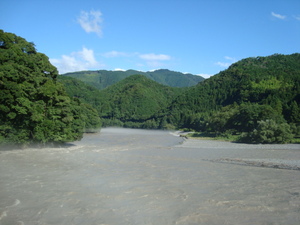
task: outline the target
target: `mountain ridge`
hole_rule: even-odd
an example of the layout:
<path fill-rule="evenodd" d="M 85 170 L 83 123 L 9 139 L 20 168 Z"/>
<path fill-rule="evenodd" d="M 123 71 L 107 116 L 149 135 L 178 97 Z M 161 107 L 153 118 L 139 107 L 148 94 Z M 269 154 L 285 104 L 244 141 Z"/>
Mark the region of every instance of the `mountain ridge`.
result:
<path fill-rule="evenodd" d="M 80 80 L 100 90 L 101 90 L 124 79 L 129 76 L 138 74 L 143 75 L 161 84 L 166 85 L 172 87 L 188 87 L 193 86 L 202 81 L 205 80 L 203 77 L 196 75 L 168 70 L 169 69 L 161 69 L 153 71 L 149 71 L 145 72 L 136 70 L 129 69 L 131 70 L 121 71 L 100 70 L 92 71 L 80 71 L 62 74 L 61 76 L 67 76 L 75 78 Z"/>

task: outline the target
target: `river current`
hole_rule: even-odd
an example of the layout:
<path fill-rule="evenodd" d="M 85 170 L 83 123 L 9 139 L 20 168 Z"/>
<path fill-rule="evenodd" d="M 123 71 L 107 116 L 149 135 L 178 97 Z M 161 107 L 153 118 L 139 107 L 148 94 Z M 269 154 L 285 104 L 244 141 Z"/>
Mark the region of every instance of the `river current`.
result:
<path fill-rule="evenodd" d="M 0 225 L 46 225 L 51 224 L 98 225 L 102 224 L 117 225 L 151 225 L 234 224 L 296 224 L 300 224 L 300 145 L 250 145 L 216 141 L 185 139 L 172 132 L 117 128 L 105 128 L 96 134 L 86 134 L 81 141 L 70 143 L 62 147 L 37 149 L 33 148 L 18 150 L 0 151 Z"/>

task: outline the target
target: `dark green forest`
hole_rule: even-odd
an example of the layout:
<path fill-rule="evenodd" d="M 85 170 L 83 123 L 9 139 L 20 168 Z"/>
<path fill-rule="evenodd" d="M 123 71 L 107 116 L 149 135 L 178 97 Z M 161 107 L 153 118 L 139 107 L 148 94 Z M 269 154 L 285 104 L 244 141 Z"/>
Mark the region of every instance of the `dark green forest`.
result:
<path fill-rule="evenodd" d="M 96 110 L 86 103 L 81 103 L 80 99 L 76 98 L 70 98 L 65 91 L 64 87 L 61 83 L 57 81 L 58 71 L 53 65 L 51 65 L 47 56 L 41 53 L 37 52 L 33 43 L 28 42 L 24 39 L 14 34 L 5 32 L 0 29 L 0 88 L 1 92 L 0 99 L 0 144 L 13 144 L 26 145 L 34 143 L 41 144 L 50 143 L 59 143 L 81 139 L 83 132 L 87 129 L 99 128 L 100 124 L 100 119 Z"/>
<path fill-rule="evenodd" d="M 187 77 L 183 74 L 167 70 L 161 70 L 144 73 L 132 70 L 128 71 L 89 71 L 77 72 L 64 75 L 58 75 L 57 69 L 51 65 L 47 56 L 36 51 L 34 44 L 13 34 L 0 31 L 0 144 L 16 144 L 27 145 L 33 143 L 43 144 L 48 143 L 62 143 L 81 139 L 83 132 L 93 132 L 99 130 L 102 122 L 102 127 L 111 126 L 152 129 L 181 129 L 195 131 L 202 135 L 227 137 L 235 136 L 237 141 L 251 143 L 287 143 L 300 136 L 300 54 L 283 55 L 277 54 L 265 57 L 253 57 L 247 58 L 233 64 L 227 69 L 203 81 L 203 78 L 191 75 Z M 192 87 L 191 79 L 194 83 Z"/>
<path fill-rule="evenodd" d="M 193 86 L 200 82 L 204 80 L 204 78 L 200 76 L 167 70 L 168 69 L 159 69 L 159 70 L 144 72 L 135 70 L 119 71 L 109 71 L 105 70 L 91 71 L 82 71 L 70 73 L 63 74 L 63 76 L 73 77 L 82 81 L 100 90 L 101 90 L 126 78 L 132 75 L 136 75 L 138 74 L 146 76 L 148 78 L 161 84 L 173 87 L 186 87 Z"/>
<path fill-rule="evenodd" d="M 80 80 L 64 76 L 59 76 L 58 80 L 63 83 L 69 96 L 79 98 L 82 102 L 91 104 L 98 112 L 104 127 L 111 126 L 118 126 L 136 128 L 150 128 L 148 129 L 167 128 L 161 123 L 160 119 L 164 117 L 162 113 L 171 102 L 176 97 L 187 88 L 176 88 L 163 85 L 156 82 L 142 75 L 132 75 L 102 90 L 99 90 L 86 84 Z"/>
<path fill-rule="evenodd" d="M 103 126 L 118 126 L 157 129 L 184 129 L 202 132 L 214 136 L 223 136 L 238 135 L 238 141 L 254 143 L 281 143 L 290 142 L 292 138 L 299 135 L 300 113 L 299 105 L 300 63 L 300 54 L 285 55 L 276 54 L 266 57 L 253 57 L 244 59 L 232 65 L 227 69 L 192 87 L 180 88 L 173 88 L 161 85 L 142 76 L 131 76 L 104 89 L 99 91 L 95 87 L 91 92 L 90 98 L 85 95 L 89 92 L 73 91 L 73 94 L 82 95 L 81 99 L 84 99 L 96 108 L 103 122 Z M 79 89 L 83 87 L 82 83 L 78 85 Z M 71 88 L 66 86 L 67 90 Z"/>
<path fill-rule="evenodd" d="M 246 58 L 232 65 L 226 70 L 189 89 L 184 93 L 175 99 L 166 111 L 169 115 L 167 120 L 179 128 L 191 128 L 198 131 L 210 132 L 218 135 L 241 134 L 240 140 L 244 142 L 277 143 L 289 142 L 291 136 L 299 135 L 300 113 L 299 103 L 300 101 L 300 54 L 285 55 L 275 54 L 267 57 Z M 253 135 L 258 133 L 264 123 L 268 123 L 272 128 L 262 131 L 259 141 Z M 289 137 L 286 137 L 280 132 L 284 132 Z M 275 136 L 281 136 L 276 139 Z"/>

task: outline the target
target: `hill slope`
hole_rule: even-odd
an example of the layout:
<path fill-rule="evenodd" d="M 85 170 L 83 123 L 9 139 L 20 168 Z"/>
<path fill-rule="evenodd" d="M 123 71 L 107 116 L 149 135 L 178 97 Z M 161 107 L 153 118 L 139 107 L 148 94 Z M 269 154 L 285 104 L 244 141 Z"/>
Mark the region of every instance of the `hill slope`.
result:
<path fill-rule="evenodd" d="M 195 85 L 205 79 L 203 77 L 190 74 L 186 74 L 178 72 L 168 70 L 164 69 L 159 70 L 144 72 L 134 70 L 120 71 L 109 71 L 105 70 L 93 71 L 83 71 L 63 74 L 63 76 L 69 76 L 78 79 L 84 82 L 101 90 L 129 76 L 138 74 L 143 75 L 161 84 L 173 87 L 187 87 Z"/>
<path fill-rule="evenodd" d="M 108 87 L 103 90 L 99 90 L 77 79 L 71 77 L 63 76 L 58 77 L 59 82 L 63 83 L 69 96 L 77 98 L 84 103 L 90 104 L 97 110 L 99 115 L 102 119 L 103 126 L 116 126 L 114 125 L 131 127 L 158 128 L 160 125 L 160 117 L 163 117 L 160 113 L 163 109 L 167 108 L 173 99 L 185 90 L 187 88 L 175 88 L 162 85 L 142 75 L 132 75 Z"/>
<path fill-rule="evenodd" d="M 267 105 L 278 111 L 278 114 L 282 115 L 287 122 L 300 123 L 299 119 L 292 115 L 296 113 L 299 108 L 300 96 L 300 54 L 284 55 L 275 54 L 271 56 L 266 57 L 246 58 L 230 66 L 229 68 L 189 89 L 174 100 L 169 108 L 169 114 L 172 114 L 171 121 L 179 126 L 189 127 L 195 118 L 195 114 L 208 116 L 211 112 L 220 110 L 223 107 L 235 104 L 238 106 L 245 104 L 250 104 Z"/>
<path fill-rule="evenodd" d="M 153 81 L 142 75 L 133 75 L 101 91 L 103 101 L 102 104 L 108 106 L 104 109 L 100 109 L 102 117 L 109 123 L 103 125 L 122 125 L 119 123 L 125 123 L 125 126 L 151 128 L 158 128 L 158 124 L 147 125 L 143 124 L 148 120 L 153 119 L 153 123 L 159 116 L 159 112 L 167 107 L 171 102 L 183 89 L 170 87 L 159 84 L 157 82 Z"/>
<path fill-rule="evenodd" d="M 60 76 L 64 79 L 72 79 L 81 91 L 77 95 L 96 107 L 102 119 L 104 126 L 115 125 L 130 127 L 153 128 L 165 128 L 169 127 L 186 128 L 217 133 L 250 133 L 262 126 L 266 129 L 272 127 L 273 131 L 267 130 L 271 138 L 264 142 L 285 142 L 289 140 L 292 132 L 300 134 L 300 54 L 284 55 L 275 54 L 267 57 L 246 58 L 234 64 L 224 71 L 194 86 L 185 88 L 173 88 L 162 85 L 142 75 L 134 75 L 126 78 L 100 91 L 67 76 Z M 273 139 L 277 136 L 281 139 Z"/>

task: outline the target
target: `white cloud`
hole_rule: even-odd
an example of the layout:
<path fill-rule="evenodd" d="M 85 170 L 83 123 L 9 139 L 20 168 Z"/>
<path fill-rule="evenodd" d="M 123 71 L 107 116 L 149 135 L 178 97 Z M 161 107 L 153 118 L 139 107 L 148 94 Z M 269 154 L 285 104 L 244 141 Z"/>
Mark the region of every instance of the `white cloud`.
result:
<path fill-rule="evenodd" d="M 115 68 L 114 71 L 127 71 L 125 69 L 117 68 Z"/>
<path fill-rule="evenodd" d="M 295 19 L 300 21 L 300 16 L 298 15 L 299 16 L 294 16 Z"/>
<path fill-rule="evenodd" d="M 84 47 L 83 46 L 82 51 L 74 52 L 73 52 L 69 55 L 64 55 L 59 59 L 50 59 L 50 62 L 55 66 L 56 66 L 60 74 L 61 74 L 69 72 L 80 71 L 94 69 L 98 69 L 99 67 L 103 67 L 103 65 L 96 60 L 94 55 L 94 51 L 92 49 L 88 49 Z"/>
<path fill-rule="evenodd" d="M 201 76 L 206 79 L 214 75 L 210 74 L 198 74 L 196 75 Z"/>
<path fill-rule="evenodd" d="M 122 57 L 127 57 L 131 55 L 131 54 L 123 52 L 113 51 L 109 51 L 111 52 L 107 52 L 102 55 L 107 58 Z"/>
<path fill-rule="evenodd" d="M 232 57 L 226 56 L 224 58 L 233 62 L 236 62 L 236 59 Z"/>
<path fill-rule="evenodd" d="M 171 57 L 168 55 L 162 54 L 158 54 L 151 53 L 147 54 L 139 54 L 138 57 L 143 60 L 145 60 L 145 62 L 149 67 L 154 68 L 162 68 L 166 66 L 166 64 L 162 62 L 165 61 L 171 60 Z"/>
<path fill-rule="evenodd" d="M 227 68 L 228 67 L 233 63 L 237 61 L 235 58 L 227 56 L 224 57 L 224 58 L 229 61 L 231 62 L 219 62 L 221 61 L 214 63 L 217 65 L 221 67 L 223 67 Z"/>
<path fill-rule="evenodd" d="M 165 67 L 165 64 L 159 61 L 146 61 L 147 66 L 152 67 L 150 68 L 155 68 L 155 70 L 159 70 L 157 69 L 161 68 Z"/>
<path fill-rule="evenodd" d="M 223 67 L 229 67 L 231 64 L 232 63 L 222 62 L 216 62 L 216 65 Z"/>
<path fill-rule="evenodd" d="M 286 18 L 286 16 L 272 12 L 271 15 L 274 17 L 282 20 Z"/>
<path fill-rule="evenodd" d="M 89 12 L 85 11 L 81 11 L 80 15 L 77 20 L 77 21 L 86 32 L 89 33 L 93 32 L 97 34 L 100 38 L 102 35 L 102 29 L 101 25 L 103 21 L 102 16 L 101 18 L 102 14 L 99 10 L 96 11 L 92 10 Z"/>
<path fill-rule="evenodd" d="M 139 55 L 140 58 L 145 60 L 156 61 L 170 60 L 171 58 L 170 56 L 163 54 L 155 54 L 151 53 L 149 54 L 143 54 Z"/>

